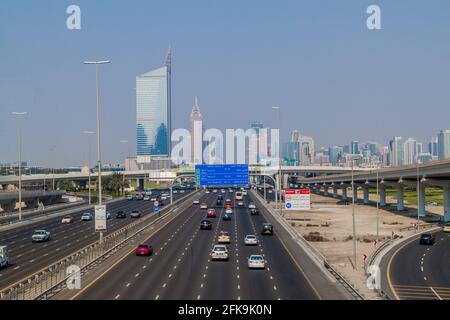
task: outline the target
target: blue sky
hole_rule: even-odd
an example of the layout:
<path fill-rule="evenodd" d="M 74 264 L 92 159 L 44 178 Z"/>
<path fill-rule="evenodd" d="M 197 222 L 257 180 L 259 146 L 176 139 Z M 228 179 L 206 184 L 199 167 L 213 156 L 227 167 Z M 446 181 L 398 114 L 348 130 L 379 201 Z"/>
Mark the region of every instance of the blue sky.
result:
<path fill-rule="evenodd" d="M 187 127 L 194 96 L 198 95 L 206 128 L 247 128 L 251 121 L 258 120 L 271 127 L 278 125 L 271 107 L 279 104 L 282 108 L 282 134 L 285 139 L 293 128 L 314 137 L 319 146 L 349 143 L 353 138 L 362 141 L 373 140 L 385 143 L 394 135 L 411 136 L 426 142 L 441 129 L 450 127 L 450 2 L 446 0 L 399 0 L 395 1 L 335 0 L 231 1 L 195 0 L 128 1 L 116 0 L 81 1 L 45 0 L 40 1 L 2 0 L 0 4 L 0 156 L 0 162 L 16 160 L 16 122 L 9 113 L 24 110 L 30 113 L 24 124 L 24 158 L 34 164 L 48 165 L 51 158 L 49 150 L 55 145 L 55 163 L 60 166 L 82 164 L 86 158 L 86 139 L 81 132 L 87 129 L 95 130 L 95 107 L 94 68 L 82 64 L 82 60 L 109 58 L 113 63 L 101 69 L 103 159 L 107 162 L 118 162 L 135 150 L 135 76 L 161 66 L 168 45 L 173 46 L 173 128 Z M 366 8 L 371 4 L 380 5 L 382 12 L 382 31 L 369 31 L 366 27 Z M 71 4 L 80 5 L 82 13 L 82 30 L 70 31 L 66 29 L 66 7 Z M 129 148 L 119 143 L 121 139 L 130 140 Z"/>

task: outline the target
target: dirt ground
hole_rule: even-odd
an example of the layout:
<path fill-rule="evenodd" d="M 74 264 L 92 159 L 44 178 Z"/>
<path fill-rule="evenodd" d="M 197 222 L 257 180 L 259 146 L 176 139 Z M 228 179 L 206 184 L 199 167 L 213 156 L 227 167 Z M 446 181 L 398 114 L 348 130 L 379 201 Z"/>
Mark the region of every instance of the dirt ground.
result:
<path fill-rule="evenodd" d="M 379 299 L 377 294 L 367 288 L 366 283 L 367 278 L 364 271 L 364 264 L 363 255 L 370 256 L 376 248 L 374 242 L 377 238 L 377 211 L 379 215 L 379 244 L 393 237 L 401 238 L 415 233 L 415 230 L 400 230 L 411 226 L 417 221 L 416 210 L 412 207 L 403 212 L 396 212 L 392 207 L 387 210 L 383 209 L 377 210 L 375 206 L 359 204 L 355 206 L 356 246 L 356 271 L 353 265 L 354 258 L 353 249 L 353 242 L 352 205 L 338 205 L 339 199 L 312 194 L 311 198 L 312 204 L 312 209 L 308 211 L 285 211 L 285 219 L 316 248 L 368 299 Z M 395 203 L 395 199 L 387 199 L 390 203 Z M 369 198 L 376 201 L 376 195 Z M 438 211 L 439 208 L 426 208 Z"/>

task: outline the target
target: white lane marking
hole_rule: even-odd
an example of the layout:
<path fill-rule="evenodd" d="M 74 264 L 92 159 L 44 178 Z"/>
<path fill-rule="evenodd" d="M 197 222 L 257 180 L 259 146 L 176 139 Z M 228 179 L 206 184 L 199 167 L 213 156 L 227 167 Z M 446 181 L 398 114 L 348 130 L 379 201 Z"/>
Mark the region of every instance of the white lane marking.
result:
<path fill-rule="evenodd" d="M 134 276 L 137 277 L 139 276 L 139 273 L 138 273 Z"/>
<path fill-rule="evenodd" d="M 197 300 L 200 300 L 200 295 L 198 295 L 197 298 Z"/>
<path fill-rule="evenodd" d="M 120 296 L 120 294 L 118 294 L 115 298 L 116 301 Z"/>
<path fill-rule="evenodd" d="M 172 276 L 172 274 L 169 274 L 168 278 L 171 278 Z"/>
<path fill-rule="evenodd" d="M 437 296 L 439 300 L 443 300 L 441 296 L 440 298 L 440 295 L 435 291 L 433 287 L 430 287 L 431 291 Z"/>
<path fill-rule="evenodd" d="M 204 285 L 202 282 L 200 286 L 202 289 Z"/>
<path fill-rule="evenodd" d="M 158 300 L 160 296 L 158 294 L 155 298 L 155 300 Z"/>
<path fill-rule="evenodd" d="M 165 288 L 167 284 L 165 282 L 162 287 Z"/>
<path fill-rule="evenodd" d="M 276 292 L 277 288 L 275 285 L 273 288 Z"/>
<path fill-rule="evenodd" d="M 423 266 L 421 266 L 421 271 L 424 272 Z"/>
<path fill-rule="evenodd" d="M 129 287 L 130 285 L 130 283 L 128 283 L 127 282 L 126 287 Z"/>
<path fill-rule="evenodd" d="M 16 270 L 20 268 L 20 266 L 18 266 L 13 269 L 14 270 Z"/>

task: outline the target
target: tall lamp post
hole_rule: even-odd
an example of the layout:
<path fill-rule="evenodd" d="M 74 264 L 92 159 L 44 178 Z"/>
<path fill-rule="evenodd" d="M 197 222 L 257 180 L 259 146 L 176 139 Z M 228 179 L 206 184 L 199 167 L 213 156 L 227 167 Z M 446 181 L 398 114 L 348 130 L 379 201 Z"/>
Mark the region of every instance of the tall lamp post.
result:
<path fill-rule="evenodd" d="M 279 158 L 278 163 L 279 167 L 278 186 L 277 185 L 278 190 L 278 194 L 277 198 L 280 197 L 277 200 L 279 211 L 280 216 L 282 216 L 282 207 L 281 203 L 282 199 L 281 186 L 281 159 L 281 149 L 280 140 L 278 143 L 278 148 Z M 278 116 L 279 134 L 279 141 L 281 138 L 281 107 L 277 106 L 272 107 L 272 109 L 278 111 Z"/>
<path fill-rule="evenodd" d="M 351 176 L 352 192 L 352 219 L 353 239 L 353 247 L 354 265 L 355 271 L 357 268 L 357 262 L 356 243 L 356 231 L 355 210 L 355 197 L 354 176 L 354 161 L 360 158 L 358 157 L 360 156 L 354 157 L 356 156 L 352 156 Z"/>
<path fill-rule="evenodd" d="M 91 195 L 91 140 L 89 136 L 95 134 L 95 132 L 91 131 L 83 131 L 83 133 L 87 135 L 88 145 L 88 157 L 87 161 L 88 169 L 88 194 L 89 204 L 92 204 Z"/>
<path fill-rule="evenodd" d="M 98 178 L 98 204 L 102 206 L 102 190 L 101 167 L 101 155 L 100 122 L 100 106 L 99 83 L 99 66 L 103 64 L 108 64 L 111 62 L 107 60 L 101 61 L 84 61 L 84 64 L 91 65 L 95 65 L 96 69 L 96 111 L 97 117 L 96 115 L 97 121 L 97 156 Z M 103 241 L 103 233 L 104 232 L 100 231 L 100 237 L 99 242 L 102 243 Z"/>
<path fill-rule="evenodd" d="M 19 180 L 19 220 L 22 220 L 22 128 L 20 120 L 21 117 L 28 115 L 28 112 L 12 112 L 12 116 L 13 115 L 19 118 L 18 125 L 18 148 L 19 164 L 18 162 Z"/>

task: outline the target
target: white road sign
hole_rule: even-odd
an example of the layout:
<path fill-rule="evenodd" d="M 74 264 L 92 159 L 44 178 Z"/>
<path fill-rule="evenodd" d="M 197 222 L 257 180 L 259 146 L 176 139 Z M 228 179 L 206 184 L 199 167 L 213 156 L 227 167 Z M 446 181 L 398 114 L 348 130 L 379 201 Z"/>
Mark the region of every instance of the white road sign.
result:
<path fill-rule="evenodd" d="M 104 205 L 98 205 L 96 206 L 95 207 L 95 231 L 98 232 L 106 232 L 107 228 L 106 227 L 106 206 Z"/>
<path fill-rule="evenodd" d="M 309 189 L 286 189 L 285 191 L 284 189 L 285 201 L 285 209 L 288 210 L 310 210 L 311 208 L 310 191 Z"/>

